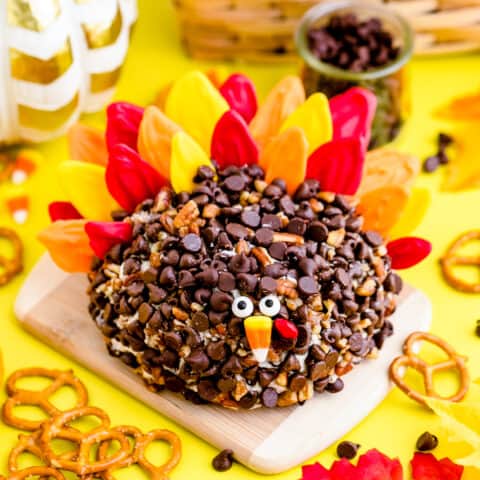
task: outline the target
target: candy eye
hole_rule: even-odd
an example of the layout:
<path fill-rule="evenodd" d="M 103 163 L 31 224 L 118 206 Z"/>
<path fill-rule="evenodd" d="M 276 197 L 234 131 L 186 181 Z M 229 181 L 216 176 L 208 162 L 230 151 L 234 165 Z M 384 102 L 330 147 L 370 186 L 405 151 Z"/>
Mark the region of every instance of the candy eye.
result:
<path fill-rule="evenodd" d="M 262 314 L 266 315 L 271 317 L 277 315 L 279 312 L 281 307 L 280 302 L 277 296 L 273 295 L 268 295 L 260 300 L 259 308 Z"/>
<path fill-rule="evenodd" d="M 253 309 L 254 309 L 252 301 L 248 297 L 244 296 L 240 296 L 235 299 L 232 305 L 232 311 L 235 316 L 241 318 L 245 318 L 249 316 L 253 313 Z"/>

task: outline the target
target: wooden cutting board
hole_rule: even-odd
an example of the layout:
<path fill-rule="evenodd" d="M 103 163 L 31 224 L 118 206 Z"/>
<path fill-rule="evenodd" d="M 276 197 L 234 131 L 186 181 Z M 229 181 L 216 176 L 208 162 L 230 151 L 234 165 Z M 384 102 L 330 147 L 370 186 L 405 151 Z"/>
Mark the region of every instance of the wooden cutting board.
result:
<path fill-rule="evenodd" d="M 394 316 L 395 335 L 387 340 L 378 359 L 364 362 L 346 376 L 345 388 L 341 393 L 317 395 L 303 406 L 269 410 L 264 408 L 253 411 L 231 411 L 220 407 L 194 405 L 169 392 L 155 394 L 146 389 L 141 380 L 118 360 L 108 355 L 101 335 L 88 315 L 86 290 L 87 282 L 84 275 L 68 275 L 58 269 L 45 255 L 29 275 L 16 301 L 15 312 L 24 328 L 51 346 L 95 372 L 107 380 L 220 449 L 229 448 L 233 450 L 238 461 L 257 472 L 273 474 L 289 469 L 305 461 L 338 440 L 364 418 L 384 399 L 391 387 L 387 374 L 388 367 L 392 359 L 400 354 L 403 341 L 411 331 L 428 329 L 431 318 L 431 306 L 424 294 L 408 286 L 403 291 L 398 309 Z"/>

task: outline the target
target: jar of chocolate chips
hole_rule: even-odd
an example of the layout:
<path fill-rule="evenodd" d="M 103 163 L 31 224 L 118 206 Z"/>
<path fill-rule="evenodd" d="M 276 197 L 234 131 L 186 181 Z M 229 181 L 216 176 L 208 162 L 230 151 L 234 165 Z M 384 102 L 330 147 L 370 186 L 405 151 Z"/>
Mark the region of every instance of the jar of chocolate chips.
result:
<path fill-rule="evenodd" d="M 309 10 L 302 19 L 296 34 L 297 48 L 304 62 L 302 76 L 307 95 L 320 91 L 331 97 L 343 92 L 353 86 L 368 88 L 376 94 L 378 102 L 377 110 L 372 130 L 371 148 L 380 146 L 389 142 L 396 137 L 409 111 L 409 90 L 406 66 L 412 54 L 413 46 L 413 33 L 407 22 L 390 8 L 353 1 L 337 3 L 322 3 Z"/>

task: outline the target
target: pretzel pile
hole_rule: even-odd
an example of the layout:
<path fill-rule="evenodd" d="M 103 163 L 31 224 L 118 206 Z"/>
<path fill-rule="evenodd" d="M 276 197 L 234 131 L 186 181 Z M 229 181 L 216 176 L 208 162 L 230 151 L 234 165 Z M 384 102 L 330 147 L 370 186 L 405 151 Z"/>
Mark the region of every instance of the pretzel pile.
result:
<path fill-rule="evenodd" d="M 70 371 L 49 370 L 41 368 L 30 368 L 17 371 L 10 376 L 6 386 L 8 397 L 2 409 L 3 420 L 9 425 L 32 433 L 19 435 L 18 443 L 9 454 L 7 479 L 0 476 L 0 480 L 21 480 L 34 477 L 45 480 L 52 478 L 59 480 L 65 480 L 63 471 L 75 473 L 81 480 L 114 480 L 116 471 L 136 464 L 149 475 L 152 480 L 168 480 L 169 474 L 178 464 L 181 458 L 181 443 L 177 435 L 167 430 L 156 430 L 143 434 L 138 428 L 131 426 L 112 427 L 108 414 L 100 408 L 88 406 L 88 393 L 82 382 Z M 146 457 L 146 450 L 151 443 L 158 440 L 164 441 L 171 446 L 171 456 L 163 465 L 157 466 L 152 464 Z M 61 387 L 70 387 L 76 393 L 76 403 L 73 409 L 65 411 L 60 410 L 52 404 L 50 399 Z M 21 406 L 37 406 L 49 417 L 43 421 L 33 421 L 14 415 L 14 408 Z M 29 377 L 42 377 L 52 380 L 51 384 L 42 390 L 35 391 L 17 388 L 18 381 Z M 73 422 L 86 417 L 99 419 L 99 425 L 85 432 L 71 426 Z M 19 458 L 23 453 L 29 453 L 46 465 L 20 469 Z M 54 447 L 57 440 L 64 440 L 72 444 L 72 450 L 59 454 Z M 90 453 L 96 449 L 96 456 L 93 460 Z"/>
<path fill-rule="evenodd" d="M 8 258 L 0 254 L 0 286 L 6 285 L 8 283 L 19 273 L 23 270 L 22 255 L 23 257 L 23 246 L 20 238 L 14 230 L 0 226 L 0 237 L 7 240 L 12 244 L 13 250 L 13 258 Z"/>

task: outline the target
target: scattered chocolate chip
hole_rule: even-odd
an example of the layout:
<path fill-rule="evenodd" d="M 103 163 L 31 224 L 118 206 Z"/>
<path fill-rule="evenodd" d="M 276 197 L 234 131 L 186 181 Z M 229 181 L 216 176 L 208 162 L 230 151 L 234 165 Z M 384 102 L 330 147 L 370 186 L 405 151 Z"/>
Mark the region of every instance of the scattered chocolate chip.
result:
<path fill-rule="evenodd" d="M 337 456 L 340 458 L 344 458 L 350 460 L 354 459 L 355 458 L 360 447 L 360 445 L 359 444 L 348 441 L 343 441 L 337 445 Z"/>
<path fill-rule="evenodd" d="M 438 155 L 434 155 L 427 158 L 426 158 L 423 164 L 423 168 L 424 172 L 429 173 L 431 173 L 437 170 L 437 169 L 440 165 L 440 160 Z"/>
<path fill-rule="evenodd" d="M 424 432 L 417 440 L 416 445 L 416 449 L 423 452 L 424 451 L 430 451 L 435 449 L 438 445 L 438 437 L 428 432 Z"/>
<path fill-rule="evenodd" d="M 343 390 L 344 386 L 344 382 L 341 378 L 337 378 L 333 383 L 328 383 L 326 387 L 326 390 L 331 393 L 337 393 Z"/>

